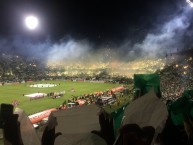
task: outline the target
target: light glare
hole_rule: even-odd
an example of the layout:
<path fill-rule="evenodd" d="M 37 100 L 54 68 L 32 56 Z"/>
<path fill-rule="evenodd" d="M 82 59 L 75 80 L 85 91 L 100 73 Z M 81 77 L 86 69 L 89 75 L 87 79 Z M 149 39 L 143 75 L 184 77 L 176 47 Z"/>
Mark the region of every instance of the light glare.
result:
<path fill-rule="evenodd" d="M 193 7 L 193 2 L 189 0 L 186 0 L 186 2 L 191 6 L 189 7 Z"/>
<path fill-rule="evenodd" d="M 25 23 L 28 29 L 29 28 L 30 30 L 34 30 L 38 25 L 38 23 L 39 23 L 37 18 L 33 16 L 29 16 L 25 18 Z"/>

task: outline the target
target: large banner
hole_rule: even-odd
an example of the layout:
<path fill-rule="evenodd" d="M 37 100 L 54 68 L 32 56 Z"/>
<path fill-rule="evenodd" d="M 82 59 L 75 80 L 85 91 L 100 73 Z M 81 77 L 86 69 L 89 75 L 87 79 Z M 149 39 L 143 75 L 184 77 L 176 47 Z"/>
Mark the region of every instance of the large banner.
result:
<path fill-rule="evenodd" d="M 58 110 L 55 108 L 51 108 L 53 109 L 49 109 L 35 114 L 28 116 L 30 120 L 32 123 L 33 124 L 34 124 L 41 121 L 45 118 L 49 117 L 49 115 L 52 114 L 50 113 Z"/>

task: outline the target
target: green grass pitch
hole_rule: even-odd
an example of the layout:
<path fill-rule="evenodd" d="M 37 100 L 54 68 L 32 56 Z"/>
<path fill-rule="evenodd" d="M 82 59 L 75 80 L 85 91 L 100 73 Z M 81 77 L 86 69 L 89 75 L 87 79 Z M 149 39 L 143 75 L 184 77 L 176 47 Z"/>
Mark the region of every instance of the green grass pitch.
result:
<path fill-rule="evenodd" d="M 7 103 L 12 104 L 16 99 L 19 103 L 18 107 L 24 110 L 28 115 L 32 114 L 51 108 L 55 107 L 59 107 L 62 104 L 64 100 L 69 99 L 72 95 L 77 96 L 85 94 L 92 93 L 98 91 L 106 91 L 106 90 L 114 88 L 118 86 L 122 86 L 119 84 L 99 83 L 81 82 L 75 82 L 69 81 L 60 80 L 56 81 L 50 81 L 32 82 L 17 84 L 8 85 L 0 86 L 0 104 L 3 103 Z M 53 99 L 49 97 L 46 97 L 30 101 L 29 97 L 23 96 L 23 94 L 27 94 L 38 93 L 38 92 L 43 93 L 57 92 L 64 91 L 65 89 L 65 93 L 63 97 L 57 99 Z M 47 82 L 48 84 L 53 83 L 57 85 L 56 87 L 42 88 L 35 88 L 29 87 L 29 85 L 34 84 L 46 84 Z M 73 89 L 74 87 L 75 91 L 76 92 L 71 92 L 72 87 Z"/>

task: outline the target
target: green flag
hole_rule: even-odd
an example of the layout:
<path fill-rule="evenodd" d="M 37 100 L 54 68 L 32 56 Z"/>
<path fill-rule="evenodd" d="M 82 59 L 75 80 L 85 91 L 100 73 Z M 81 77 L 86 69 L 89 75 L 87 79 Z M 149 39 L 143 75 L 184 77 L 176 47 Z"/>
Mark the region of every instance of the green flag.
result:
<path fill-rule="evenodd" d="M 149 92 L 149 91 L 153 86 L 154 88 L 154 89 L 156 93 L 156 94 L 160 94 L 160 89 L 159 91 L 160 83 L 160 78 L 158 74 L 134 74 L 134 89 L 136 90 L 135 93 L 136 96 L 142 96 Z"/>

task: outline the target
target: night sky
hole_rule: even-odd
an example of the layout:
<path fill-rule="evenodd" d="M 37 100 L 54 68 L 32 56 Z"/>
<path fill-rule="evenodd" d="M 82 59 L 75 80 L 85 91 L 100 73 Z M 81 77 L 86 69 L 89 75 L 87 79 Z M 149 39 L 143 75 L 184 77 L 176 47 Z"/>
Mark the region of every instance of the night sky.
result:
<path fill-rule="evenodd" d="M 176 0 L 109 0 L 1 0 L 0 5 L 0 35 L 3 36 L 18 35 L 22 35 L 27 37 L 32 32 L 27 32 L 23 26 L 23 15 L 32 13 L 40 18 L 41 31 L 34 33 L 42 38 L 49 36 L 54 39 L 60 39 L 65 36 L 69 35 L 78 39 L 83 38 L 89 39 L 94 42 L 117 41 L 125 39 L 127 37 L 133 37 L 133 35 L 141 35 L 138 33 L 146 33 L 150 29 L 157 23 L 162 21 L 163 17 L 173 13 L 175 11 L 177 11 L 177 5 L 178 5 Z"/>
<path fill-rule="evenodd" d="M 49 39 L 53 43 L 61 43 L 61 41 L 73 40 L 77 41 L 81 40 L 85 40 L 94 46 L 93 49 L 96 49 L 97 46 L 111 46 L 121 50 L 130 49 L 129 50 L 146 48 L 146 44 L 149 44 L 149 38 L 156 38 L 156 47 L 165 40 L 157 40 L 161 36 L 165 33 L 165 29 L 164 25 L 166 25 L 172 21 L 172 25 L 180 26 L 168 32 L 172 34 L 172 37 L 169 33 L 171 39 L 179 40 L 179 47 L 184 47 L 187 45 L 191 45 L 191 40 L 190 36 L 192 36 L 191 32 L 192 28 L 191 20 L 192 20 L 193 11 L 188 13 L 186 18 L 182 18 L 182 25 L 178 25 L 179 21 L 175 21 L 175 19 L 183 15 L 184 15 L 186 7 L 189 7 L 185 0 L 0 0 L 0 38 L 6 41 L 13 41 L 13 39 L 27 39 L 34 42 L 42 43 Z M 25 28 L 23 20 L 26 15 L 29 14 L 35 15 L 39 18 L 40 24 L 38 29 L 34 31 L 30 31 Z M 176 47 L 174 42 L 168 42 L 162 47 Z M 188 38 L 186 44 L 181 44 L 184 40 L 184 36 Z M 180 34 L 177 38 L 174 38 L 173 32 Z M 184 27 L 188 22 L 188 26 Z M 13 47 L 17 47 L 14 43 Z M 1 40 L 0 41 L 1 46 Z"/>

